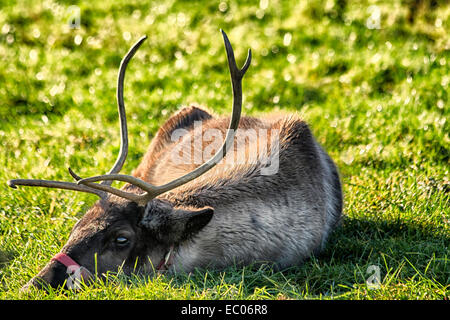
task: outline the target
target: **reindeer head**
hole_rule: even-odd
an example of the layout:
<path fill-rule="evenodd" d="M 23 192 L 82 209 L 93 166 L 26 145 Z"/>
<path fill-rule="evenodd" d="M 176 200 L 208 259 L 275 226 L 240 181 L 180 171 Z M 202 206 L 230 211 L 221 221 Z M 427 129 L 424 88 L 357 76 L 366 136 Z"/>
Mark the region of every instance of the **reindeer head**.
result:
<path fill-rule="evenodd" d="M 25 287 L 48 285 L 55 287 L 65 285 L 69 288 L 77 287 L 80 280 L 104 275 L 108 271 L 115 272 L 121 269 L 127 274 L 137 271 L 165 270 L 170 264 L 173 248 L 194 235 L 209 223 L 213 216 L 214 210 L 209 207 L 197 208 L 174 206 L 166 200 L 156 198 L 161 194 L 192 181 L 212 168 L 224 157 L 228 149 L 232 144 L 239 123 L 242 105 L 242 92 L 241 81 L 251 62 L 251 50 L 242 69 L 238 68 L 235 61 L 233 50 L 226 34 L 222 30 L 231 78 L 233 93 L 233 106 L 231 119 L 225 140 L 222 146 L 213 157 L 192 171 L 164 185 L 155 186 L 133 176 L 119 174 L 128 154 L 128 141 L 127 126 L 123 96 L 123 84 L 127 65 L 147 37 L 142 37 L 130 50 L 122 60 L 118 75 L 117 98 L 121 132 L 121 146 L 119 156 L 108 174 L 83 179 L 69 168 L 69 172 L 76 182 L 68 182 L 28 179 L 17 179 L 8 181 L 9 187 L 24 186 L 58 188 L 93 193 L 101 198 L 86 213 L 74 227 L 65 246 Z M 121 190 L 110 186 L 114 180 L 128 182 Z"/>

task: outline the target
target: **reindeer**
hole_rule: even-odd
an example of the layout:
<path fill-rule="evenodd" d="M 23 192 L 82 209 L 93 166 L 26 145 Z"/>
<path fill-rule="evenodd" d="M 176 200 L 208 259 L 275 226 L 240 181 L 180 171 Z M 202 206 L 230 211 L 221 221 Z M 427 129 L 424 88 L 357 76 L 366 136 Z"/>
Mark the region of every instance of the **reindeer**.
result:
<path fill-rule="evenodd" d="M 142 161 L 132 175 L 119 174 L 128 153 L 128 137 L 123 92 L 123 84 L 127 65 L 146 38 L 145 36 L 135 43 L 123 59 L 118 72 L 117 97 L 121 132 L 121 148 L 116 162 L 107 174 L 82 179 L 69 167 L 69 172 L 76 182 L 24 179 L 8 180 L 9 187 L 26 186 L 66 189 L 97 194 L 100 198 L 73 227 L 68 240 L 61 250 L 25 287 L 63 286 L 71 288 L 81 281 L 121 270 L 126 274 L 164 272 L 191 272 L 196 268 L 220 268 L 268 263 L 279 269 L 297 265 L 323 248 L 330 233 L 339 223 L 342 210 L 342 193 L 338 170 L 330 157 L 316 141 L 307 124 L 296 115 L 267 118 L 241 117 L 242 99 L 242 79 L 251 63 L 251 49 L 242 68 L 237 67 L 232 47 L 226 33 L 222 31 L 232 83 L 233 101 L 231 118 L 219 118 L 198 107 L 187 107 L 176 113 L 159 129 Z M 239 163 L 228 161 L 233 153 L 245 147 L 233 143 L 248 130 L 264 130 L 272 132 L 271 136 L 277 138 L 276 146 L 267 147 L 266 142 L 257 139 L 250 143 L 266 146 L 264 155 L 247 150 L 243 152 L 250 161 Z M 206 133 L 209 129 L 227 135 L 219 147 L 212 148 L 213 156 L 203 163 L 181 163 L 172 155 L 180 151 L 203 151 L 210 146 L 203 141 L 199 144 L 192 144 L 192 140 Z M 273 162 L 277 163 L 276 170 L 270 174 L 263 171 Z M 111 187 L 113 181 L 127 182 L 121 189 Z M 175 132 L 180 141 L 173 141 Z"/>

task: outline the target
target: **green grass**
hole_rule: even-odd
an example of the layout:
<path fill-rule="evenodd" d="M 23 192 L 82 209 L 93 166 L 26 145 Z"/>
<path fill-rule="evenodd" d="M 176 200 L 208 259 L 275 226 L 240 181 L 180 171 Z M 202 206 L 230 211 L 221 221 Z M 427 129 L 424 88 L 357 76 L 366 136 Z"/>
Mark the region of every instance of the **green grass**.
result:
<path fill-rule="evenodd" d="M 189 1 L 3 1 L 0 13 L 0 182 L 0 299 L 317 299 L 450 299 L 449 159 L 450 7 L 446 1 L 433 1 L 434 5 L 414 9 L 413 1 L 317 1 L 234 1 L 193 3 Z M 254 58 L 244 81 L 244 114 L 256 116 L 270 111 L 299 112 L 309 123 L 318 140 L 336 161 L 341 172 L 345 197 L 343 224 L 332 236 L 323 254 L 287 271 L 279 272 L 266 268 L 229 268 L 223 271 L 197 270 L 194 274 L 156 277 L 109 275 L 107 280 L 77 292 L 32 292 L 24 297 L 18 291 L 64 244 L 73 225 L 94 201 L 95 196 L 67 191 L 23 188 L 14 191 L 6 186 L 6 180 L 22 177 L 69 180 L 68 165 L 82 176 L 90 176 L 110 169 L 119 149 L 119 135 L 115 101 L 115 84 L 118 64 L 132 43 L 144 34 L 150 36 L 129 66 L 125 88 L 125 99 L 129 121 L 130 151 L 123 172 L 130 173 L 138 164 L 158 127 L 179 107 L 192 104 L 205 105 L 220 114 L 230 113 L 231 93 L 225 55 L 219 27 L 227 32 L 239 63 L 244 61 L 247 48 L 252 47 Z M 67 28 L 67 8 L 74 3 L 81 8 L 81 29 Z M 370 29 L 367 25 L 370 4 L 381 10 L 380 29 Z M 372 265 L 379 267 L 382 284 L 372 290 L 366 283 L 371 274 L 366 271 Z"/>

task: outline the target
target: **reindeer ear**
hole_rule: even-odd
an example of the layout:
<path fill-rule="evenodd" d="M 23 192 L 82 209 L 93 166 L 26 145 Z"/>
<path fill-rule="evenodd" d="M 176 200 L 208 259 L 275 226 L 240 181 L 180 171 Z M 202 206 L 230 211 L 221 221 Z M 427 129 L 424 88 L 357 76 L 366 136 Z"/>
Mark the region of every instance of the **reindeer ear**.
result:
<path fill-rule="evenodd" d="M 204 208 L 192 211 L 183 210 L 179 210 L 177 214 L 177 219 L 181 219 L 181 224 L 184 224 L 184 226 L 179 225 L 182 229 L 181 239 L 186 240 L 196 234 L 208 224 L 212 218 L 214 213 L 214 209 L 210 207 L 206 207 Z"/>
<path fill-rule="evenodd" d="M 212 218 L 214 213 L 214 209 L 210 207 L 203 207 L 205 208 L 193 209 L 178 209 L 172 208 L 168 210 L 152 210 L 148 212 L 141 221 L 141 225 L 145 227 L 157 240 L 165 244 L 170 245 L 179 243 L 188 240 L 196 234 L 208 224 Z"/>

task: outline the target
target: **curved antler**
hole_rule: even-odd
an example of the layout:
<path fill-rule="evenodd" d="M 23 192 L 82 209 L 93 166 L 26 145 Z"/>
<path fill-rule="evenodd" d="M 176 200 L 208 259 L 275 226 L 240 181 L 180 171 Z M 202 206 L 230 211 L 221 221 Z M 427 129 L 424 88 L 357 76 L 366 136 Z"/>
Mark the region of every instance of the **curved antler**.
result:
<path fill-rule="evenodd" d="M 147 38 L 147 36 L 143 36 L 136 42 L 121 62 L 118 75 L 117 94 L 117 99 L 119 116 L 120 126 L 121 139 L 120 150 L 118 157 L 115 163 L 109 172 L 109 174 L 114 174 L 119 172 L 122 168 L 128 154 L 128 136 L 126 115 L 123 95 L 123 91 L 125 74 L 126 69 L 129 62 L 132 58 L 141 45 Z M 111 182 L 109 181 L 103 181 L 110 186 Z"/>
<path fill-rule="evenodd" d="M 128 191 L 124 197 L 124 191 L 117 189 L 110 191 L 112 193 L 143 205 L 159 195 L 189 182 L 193 180 L 206 172 L 216 165 L 226 154 L 233 141 L 236 131 L 238 127 L 242 108 L 242 86 L 241 81 L 251 62 L 251 51 L 249 48 L 247 58 L 242 69 L 237 67 L 232 47 L 225 32 L 221 29 L 225 45 L 231 78 L 233 93 L 233 105 L 232 114 L 226 136 L 225 140 L 222 146 L 213 157 L 194 170 L 168 183 L 161 186 L 155 186 L 133 176 L 117 174 L 110 174 L 92 177 L 78 180 L 77 183 L 80 184 L 92 186 L 93 182 L 102 181 L 111 181 L 115 180 L 120 181 L 127 182 L 142 189 L 146 193 L 139 195 Z"/>

